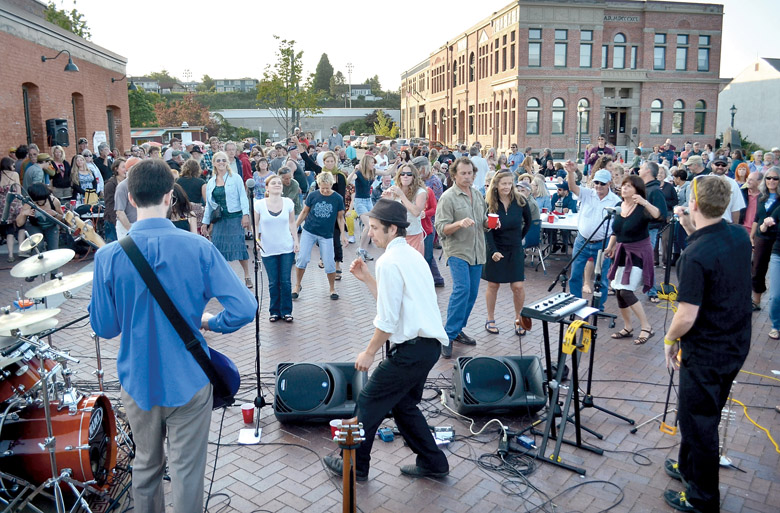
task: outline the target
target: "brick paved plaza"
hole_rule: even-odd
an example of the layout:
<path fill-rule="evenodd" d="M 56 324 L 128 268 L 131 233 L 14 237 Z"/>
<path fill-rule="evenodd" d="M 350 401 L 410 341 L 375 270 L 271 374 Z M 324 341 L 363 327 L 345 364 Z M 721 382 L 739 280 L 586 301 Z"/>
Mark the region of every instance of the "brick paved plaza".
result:
<path fill-rule="evenodd" d="M 448 446 L 451 475 L 443 480 L 406 478 L 397 467 L 415 460 L 398 436 L 391 444 L 376 440 L 369 482 L 357 485 L 358 505 L 363 512 L 456 512 L 527 511 L 539 508 L 560 511 L 597 512 L 612 507 L 615 512 L 669 512 L 661 492 L 681 485 L 667 476 L 660 465 L 666 457 L 676 457 L 679 436 L 663 435 L 654 422 L 631 434 L 629 424 L 592 408 L 583 410 L 583 425 L 604 435 L 602 441 L 584 432 L 584 441 L 609 451 L 602 456 L 566 446 L 561 450 L 564 461 L 587 469 L 586 477 L 538 461 L 525 486 L 519 480 L 480 468 L 475 461 L 481 454 L 497 452 L 497 430 L 491 428 L 476 438 L 460 439 L 469 432 L 467 424 L 448 416 L 439 404 L 434 387 L 450 387 L 453 360 L 440 360 L 429 377 L 434 382 L 424 396 L 423 406 L 431 425 L 453 425 L 459 440 Z M 208 511 L 242 512 L 341 511 L 341 480 L 326 473 L 319 459 L 335 450 L 327 425 L 281 425 L 268 407 L 261 412 L 262 444 L 254 446 L 235 446 L 239 430 L 244 427 L 239 407 L 232 407 L 225 413 L 213 492 L 227 494 L 211 498 Z M 264 282 L 260 323 L 262 379 L 265 399 L 272 403 L 275 366 L 281 362 L 351 362 L 371 336 L 375 305 L 367 289 L 346 271 L 337 287 L 341 300 L 330 301 L 324 272 L 312 264 L 305 276 L 301 297 L 294 305 L 294 324 L 267 322 L 267 286 Z M 672 312 L 642 300 L 657 334 L 644 346 L 634 346 L 630 339 L 615 342 L 608 337 L 613 331 L 601 320 L 596 349 L 593 391 L 598 404 L 642 423 L 662 411 L 669 377 L 663 365 L 662 336 Z M 780 466 L 776 449 L 764 433 L 752 425 L 739 406 L 728 431 L 727 454 L 742 471 L 721 468 L 720 477 L 723 512 L 777 512 L 780 505 Z M 479 341 L 476 347 L 456 346 L 454 355 L 542 355 L 541 325 L 538 321 L 520 345 L 512 330 L 513 315 L 508 287 L 500 289 L 496 321 L 501 333 L 493 336 L 485 331 L 484 285 L 466 331 Z M 778 381 L 742 372 L 738 377 L 732 396 L 749 406 L 748 414 L 780 441 L 780 416 L 773 409 L 780 401 Z M 234 358 L 243 376 L 239 403 L 254 399 L 254 323 L 231 335 L 205 334 L 208 342 Z M 54 345 L 82 358 L 73 379 L 86 390 L 98 388 L 94 377 L 95 349 L 88 326 L 82 324 L 53 334 Z M 743 370 L 770 376 L 780 365 L 777 342 L 768 339 L 769 323 L 765 308 L 753 316 L 753 346 Z M 563 263 L 550 261 L 547 275 L 527 268 L 526 305 L 548 295 L 547 288 Z M 118 406 L 115 358 L 119 342 L 117 338 L 101 342 L 109 398 Z M 87 286 L 61 305 L 60 325 L 85 314 L 91 286 Z M 27 283 L 10 277 L 8 263 L 0 273 L 2 306 L 10 303 Z M 212 415 L 210 455 L 207 470 L 207 489 L 216 452 L 221 413 Z M 441 260 L 447 287 L 437 290 L 441 312 L 445 314 L 450 290 L 449 273 Z M 513 429 L 521 429 L 536 418 L 498 416 Z M 91 259 L 64 266 L 65 274 L 90 269 Z M 615 300 L 611 297 L 606 310 L 616 312 Z M 214 301 L 208 308 L 215 313 L 221 307 Z M 491 417 L 477 418 L 477 429 Z M 583 364 L 580 375 L 585 378 L 588 366 Z M 369 252 L 378 257 L 378 250 L 372 246 Z M 354 255 L 354 244 L 344 254 Z M 550 334 L 557 341 L 557 326 Z M 183 265 L 182 272 L 195 272 Z M 309 450 L 285 444 L 297 444 Z"/>

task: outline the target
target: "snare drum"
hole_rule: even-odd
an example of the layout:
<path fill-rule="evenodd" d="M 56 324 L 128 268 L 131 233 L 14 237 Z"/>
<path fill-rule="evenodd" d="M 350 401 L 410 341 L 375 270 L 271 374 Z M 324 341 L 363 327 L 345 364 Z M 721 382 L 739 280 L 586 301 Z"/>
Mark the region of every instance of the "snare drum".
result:
<path fill-rule="evenodd" d="M 56 400 L 51 403 L 52 428 L 56 443 L 56 461 L 59 472 L 69 467 L 73 479 L 83 482 L 95 480 L 98 487 L 106 487 L 112 470 L 116 467 L 117 453 L 116 436 L 117 432 L 115 415 L 107 397 L 100 393 L 80 399 L 76 412 L 71 414 L 67 407 L 58 412 Z M 43 405 L 38 405 L 21 410 L 18 414 L 18 418 L 10 416 L 6 419 L 0 438 L 5 456 L 0 457 L 0 470 L 21 477 L 35 484 L 41 484 L 51 477 L 51 465 L 48 451 L 41 450 L 38 444 L 44 442 L 47 432 Z"/>
<path fill-rule="evenodd" d="M 36 357 L 21 351 L 16 351 L 5 357 L 0 357 L 0 403 L 4 403 L 15 397 L 23 397 L 38 388 L 41 382 L 40 365 L 40 360 Z M 47 372 L 58 371 L 60 366 L 56 361 L 49 359 L 43 359 L 43 365 Z"/>

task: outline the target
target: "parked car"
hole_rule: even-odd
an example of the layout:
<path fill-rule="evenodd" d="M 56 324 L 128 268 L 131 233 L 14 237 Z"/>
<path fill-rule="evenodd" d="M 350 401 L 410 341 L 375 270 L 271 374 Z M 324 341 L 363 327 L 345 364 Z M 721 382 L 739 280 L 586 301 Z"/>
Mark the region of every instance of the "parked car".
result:
<path fill-rule="evenodd" d="M 418 138 L 414 137 L 409 140 L 410 147 L 413 148 L 417 147 L 421 147 L 425 145 L 430 145 L 429 139 L 425 138 Z"/>
<path fill-rule="evenodd" d="M 364 136 L 355 136 L 354 140 L 351 141 L 351 144 L 356 148 L 362 148 L 362 141 L 364 140 Z"/>
<path fill-rule="evenodd" d="M 372 145 L 376 144 L 376 136 L 373 134 L 366 134 L 361 142 L 361 148 L 366 149 L 368 149 L 370 145 Z"/>

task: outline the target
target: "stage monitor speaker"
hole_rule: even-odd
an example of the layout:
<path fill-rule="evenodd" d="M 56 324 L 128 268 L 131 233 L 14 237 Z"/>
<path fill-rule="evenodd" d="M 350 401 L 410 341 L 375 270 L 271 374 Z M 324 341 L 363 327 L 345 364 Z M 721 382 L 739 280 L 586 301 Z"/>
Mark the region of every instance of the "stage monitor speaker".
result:
<path fill-rule="evenodd" d="M 49 147 L 59 145 L 65 147 L 69 146 L 68 122 L 67 119 L 48 119 L 46 122 L 47 140 Z"/>
<path fill-rule="evenodd" d="M 368 378 L 365 371 L 359 372 L 354 369 L 354 362 L 343 362 L 341 363 L 281 363 L 277 366 L 274 405 L 274 412 L 277 419 L 283 423 L 306 422 L 321 422 L 352 417 L 355 412 L 356 401 Z"/>
<path fill-rule="evenodd" d="M 537 412 L 545 406 L 547 399 L 544 389 L 542 368 L 539 358 L 535 356 L 500 356 L 498 357 L 458 357 L 454 366 L 453 376 L 454 390 L 454 402 L 456 411 L 464 415 L 477 414 L 493 414 L 511 413 L 532 414 Z"/>

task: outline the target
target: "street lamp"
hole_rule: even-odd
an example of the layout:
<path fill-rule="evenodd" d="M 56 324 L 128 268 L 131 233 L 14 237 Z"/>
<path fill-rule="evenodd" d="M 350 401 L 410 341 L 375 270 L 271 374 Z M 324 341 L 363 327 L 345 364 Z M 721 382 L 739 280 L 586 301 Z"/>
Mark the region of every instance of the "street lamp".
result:
<path fill-rule="evenodd" d="M 354 67 L 352 63 L 347 63 L 348 76 L 349 88 L 349 106 L 350 110 L 352 108 L 352 104 L 351 99 L 352 101 L 351 78 L 351 74 Z"/>
<path fill-rule="evenodd" d="M 62 53 L 68 53 L 68 62 L 64 69 L 65 72 L 79 72 L 78 67 L 74 63 L 71 56 L 70 52 L 67 50 L 62 50 L 54 57 L 49 57 L 41 56 L 41 62 L 45 62 L 49 60 L 57 59 Z"/>
<path fill-rule="evenodd" d="M 137 91 L 138 89 L 131 78 L 129 86 L 128 84 L 128 90 L 133 91 Z M 121 81 L 126 79 L 127 77 L 125 74 L 123 77 L 119 78 L 111 78 L 111 82 L 113 83 Z"/>
<path fill-rule="evenodd" d="M 582 122 L 582 116 L 586 109 L 585 105 L 581 100 L 577 106 L 578 117 L 577 134 L 577 162 L 580 162 L 581 142 L 582 132 L 581 134 Z"/>
<path fill-rule="evenodd" d="M 734 121 L 736 113 L 738 109 L 734 106 L 734 103 L 730 109 L 731 117 L 731 127 L 733 130 L 734 126 Z"/>

